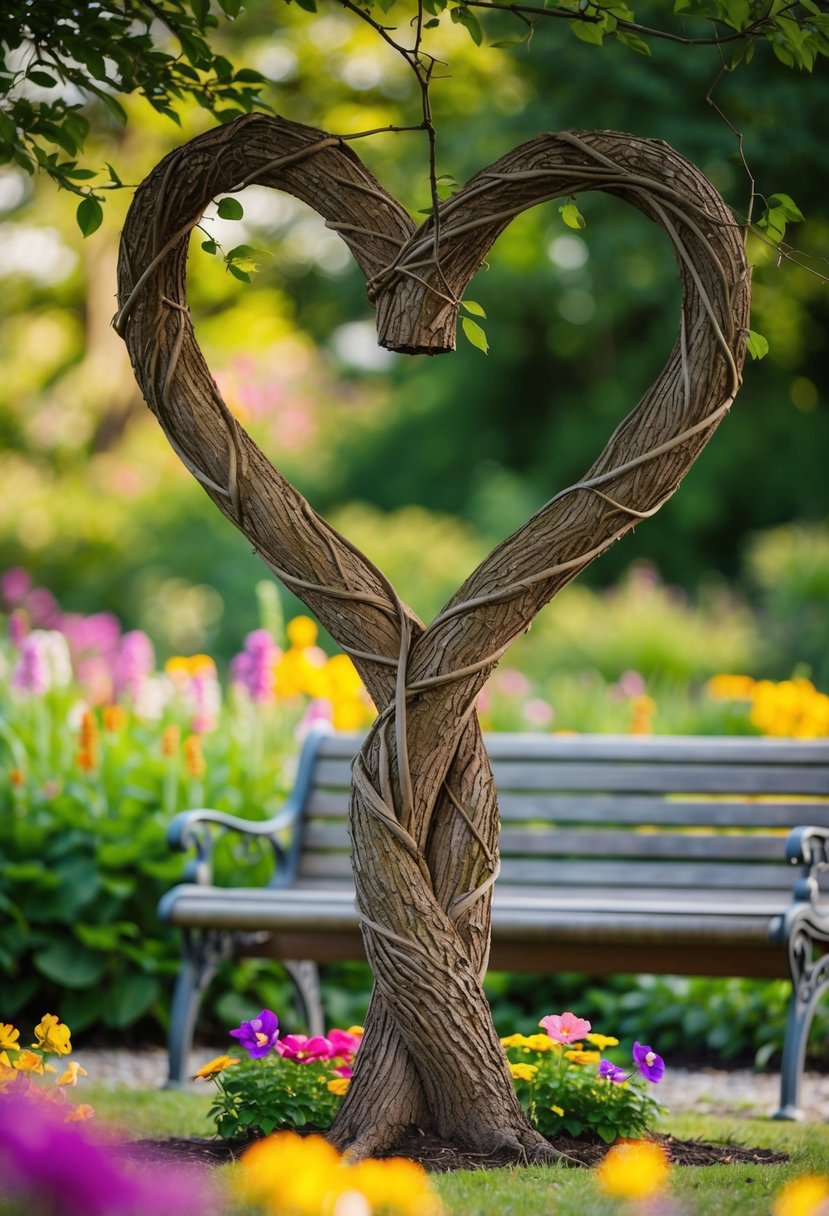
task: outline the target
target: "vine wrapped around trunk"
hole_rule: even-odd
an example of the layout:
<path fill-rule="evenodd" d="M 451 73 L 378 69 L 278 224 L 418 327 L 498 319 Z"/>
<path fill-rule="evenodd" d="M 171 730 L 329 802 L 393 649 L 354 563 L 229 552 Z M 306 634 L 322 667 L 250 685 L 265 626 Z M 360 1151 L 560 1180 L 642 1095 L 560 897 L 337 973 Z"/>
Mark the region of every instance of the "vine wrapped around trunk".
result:
<path fill-rule="evenodd" d="M 441 204 L 438 240 L 431 219 L 418 227 L 340 138 L 279 118 L 254 114 L 198 137 L 165 158 L 139 187 L 125 224 L 120 254 L 118 332 L 124 337 L 144 396 L 184 464 L 277 576 L 304 601 L 354 661 L 380 713 L 355 764 L 351 811 L 354 872 L 363 933 L 375 985 L 354 1077 L 329 1137 L 356 1157 L 386 1150 L 412 1123 L 482 1152 L 509 1145 L 519 1157 L 542 1158 L 552 1153 L 519 1108 L 481 986 L 487 963 L 492 891 L 498 870 L 498 812 L 492 775 L 474 710 L 478 692 L 509 645 L 559 589 L 603 551 L 668 500 L 730 407 L 739 386 L 748 320 L 749 281 L 738 227 L 719 195 L 699 171 L 665 144 L 613 132 L 543 134 L 508 153 Z M 186 298 L 186 261 L 190 233 L 211 199 L 254 182 L 286 191 L 310 204 L 345 240 L 366 276 L 382 346 L 409 353 L 439 353 L 453 349 L 459 300 L 495 240 L 515 215 L 543 201 L 588 190 L 607 192 L 636 207 L 663 229 L 676 254 L 683 291 L 679 333 L 663 370 L 581 480 L 559 492 L 482 562 L 435 620 L 425 628 L 374 564 L 328 525 L 268 461 L 223 402 L 195 339 Z"/>

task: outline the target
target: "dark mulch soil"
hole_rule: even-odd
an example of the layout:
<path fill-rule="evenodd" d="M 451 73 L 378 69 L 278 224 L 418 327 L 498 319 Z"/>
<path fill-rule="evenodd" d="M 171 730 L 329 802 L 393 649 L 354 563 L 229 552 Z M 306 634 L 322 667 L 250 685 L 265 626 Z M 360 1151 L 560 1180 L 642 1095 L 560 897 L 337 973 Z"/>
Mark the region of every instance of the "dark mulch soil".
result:
<path fill-rule="evenodd" d="M 209 1165 L 223 1165 L 238 1159 L 248 1142 L 190 1138 L 171 1138 L 156 1140 L 139 1140 L 123 1146 L 123 1152 L 146 1161 L 184 1161 Z M 486 1156 L 457 1150 L 414 1129 L 404 1138 L 389 1155 L 404 1156 L 419 1162 L 428 1172 L 445 1172 L 463 1169 L 484 1169 L 523 1164 L 510 1153 Z M 654 1140 L 665 1148 L 673 1165 L 706 1166 L 714 1164 L 772 1164 L 787 1162 L 787 1155 L 766 1149 L 736 1145 L 677 1140 L 671 1136 L 653 1136 Z M 560 1136 L 551 1141 L 554 1148 L 563 1154 L 567 1165 L 591 1167 L 599 1163 L 608 1149 L 608 1145 Z"/>

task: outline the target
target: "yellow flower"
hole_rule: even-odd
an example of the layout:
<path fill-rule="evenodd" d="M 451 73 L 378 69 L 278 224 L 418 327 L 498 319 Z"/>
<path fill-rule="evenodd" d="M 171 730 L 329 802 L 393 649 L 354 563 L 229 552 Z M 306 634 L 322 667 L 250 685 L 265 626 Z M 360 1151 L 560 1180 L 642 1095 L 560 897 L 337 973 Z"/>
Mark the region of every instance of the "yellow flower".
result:
<path fill-rule="evenodd" d="M 241 1157 L 238 1187 L 244 1200 L 262 1205 L 266 1212 L 278 1216 L 288 1211 L 293 1216 L 319 1216 L 319 1212 L 330 1211 L 338 1194 L 348 1188 L 345 1178 L 348 1171 L 343 1168 L 337 1150 L 319 1135 L 302 1137 L 292 1132 L 281 1132 L 257 1141 Z"/>
<path fill-rule="evenodd" d="M 816 1175 L 804 1175 L 786 1184 L 774 1198 L 771 1209 L 772 1216 L 824 1216 L 829 1198 L 829 1179 Z"/>
<path fill-rule="evenodd" d="M 538 1066 L 522 1063 L 514 1064 L 510 1063 L 508 1067 L 511 1075 L 513 1079 L 531 1082 L 538 1071 Z"/>
<path fill-rule="evenodd" d="M 372 706 L 366 701 L 358 697 L 351 697 L 337 696 L 332 702 L 332 724 L 336 730 L 347 732 L 357 730 L 371 722 L 375 716 L 375 712 Z"/>
<path fill-rule="evenodd" d="M 35 1028 L 36 1041 L 31 1046 L 45 1052 L 61 1055 L 71 1054 L 70 1031 L 66 1024 L 61 1023 L 56 1015 L 45 1014 L 40 1022 Z"/>
<path fill-rule="evenodd" d="M 528 1041 L 524 1035 L 516 1033 L 508 1036 L 502 1037 L 500 1040 L 501 1045 L 505 1048 L 521 1047 L 525 1046 Z"/>
<path fill-rule="evenodd" d="M 618 1046 L 619 1042 L 618 1038 L 607 1036 L 597 1033 L 590 1033 L 586 1035 L 586 1040 L 597 1048 L 600 1052 L 610 1047 Z"/>
<path fill-rule="evenodd" d="M 85 1121 L 94 1117 L 94 1108 L 88 1104 L 78 1104 L 71 1108 L 65 1117 L 64 1122 Z"/>
<path fill-rule="evenodd" d="M 598 1064 L 601 1058 L 601 1051 L 592 1051 L 571 1049 L 564 1052 L 564 1058 L 576 1064 L 585 1065 Z"/>
<path fill-rule="evenodd" d="M 706 686 L 706 692 L 712 699 L 721 700 L 750 700 L 756 683 L 751 677 L 744 675 L 721 673 L 710 678 Z"/>
<path fill-rule="evenodd" d="M 343 1095 L 347 1092 L 349 1085 L 349 1079 L 344 1077 L 338 1077 L 327 1082 L 327 1088 L 330 1093 L 337 1095 Z"/>
<path fill-rule="evenodd" d="M 556 1105 L 552 1105 L 550 1108 L 551 1112 L 552 1112 L 560 1117 L 563 1117 L 565 1112 L 560 1106 Z"/>
<path fill-rule="evenodd" d="M 364 1034 L 364 1030 L 363 1026 L 359 1025 L 354 1025 L 346 1029 L 346 1033 L 353 1036 L 357 1036 L 362 1037 Z"/>
<path fill-rule="evenodd" d="M 18 1041 L 20 1033 L 12 1024 L 0 1024 L 0 1049 L 5 1050 L 19 1050 L 19 1046 Z"/>
<path fill-rule="evenodd" d="M 34 1052 L 24 1048 L 12 1065 L 15 1070 L 23 1072 L 32 1072 L 40 1075 L 44 1075 L 44 1066 L 42 1057 Z"/>
<path fill-rule="evenodd" d="M 175 681 L 182 682 L 202 673 L 214 673 L 216 669 L 215 661 L 208 655 L 204 654 L 198 654 L 191 656 L 173 656 L 165 662 L 164 671 Z"/>
<path fill-rule="evenodd" d="M 75 1061 L 71 1061 L 65 1070 L 58 1079 L 56 1083 L 59 1086 L 71 1085 L 72 1086 L 76 1085 L 78 1076 L 84 1076 L 88 1075 L 86 1070 Z"/>
<path fill-rule="evenodd" d="M 527 1049 L 537 1052 L 559 1052 L 562 1046 L 549 1037 L 549 1035 L 540 1033 L 536 1033 L 529 1036 L 523 1037 L 523 1042 L 521 1045 Z"/>
<path fill-rule="evenodd" d="M 405 1158 L 371 1159 L 360 1162 L 346 1170 L 346 1182 L 348 1190 L 355 1190 L 362 1194 L 368 1202 L 371 1212 L 392 1213 L 396 1216 L 441 1216 L 444 1210 L 441 1202 L 434 1190 L 427 1174 L 417 1163 Z"/>
<path fill-rule="evenodd" d="M 612 1196 L 634 1199 L 644 1199 L 656 1194 L 661 1190 L 670 1172 L 670 1166 L 665 1152 L 656 1144 L 645 1141 L 626 1141 L 616 1145 L 609 1150 L 596 1173 L 596 1178 L 602 1190 Z"/>
<path fill-rule="evenodd" d="M 212 1059 L 200 1068 L 194 1075 L 194 1079 L 198 1078 L 205 1079 L 217 1074 L 229 1067 L 239 1062 L 239 1058 L 224 1054 Z"/>
<path fill-rule="evenodd" d="M 288 622 L 286 629 L 288 639 L 292 647 L 300 649 L 314 645 L 318 635 L 318 628 L 315 622 L 307 616 L 301 614 Z"/>

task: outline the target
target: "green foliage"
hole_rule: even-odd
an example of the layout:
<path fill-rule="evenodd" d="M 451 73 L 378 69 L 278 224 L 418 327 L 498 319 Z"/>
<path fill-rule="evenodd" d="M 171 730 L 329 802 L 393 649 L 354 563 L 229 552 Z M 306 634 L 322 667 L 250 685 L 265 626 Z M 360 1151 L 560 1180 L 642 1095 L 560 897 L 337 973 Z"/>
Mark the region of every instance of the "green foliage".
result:
<path fill-rule="evenodd" d="M 327 1062 L 316 1061 L 305 1063 L 285 1058 L 273 1052 L 263 1059 L 243 1058 L 213 1076 L 217 1091 L 209 1113 L 222 1137 L 228 1139 L 244 1136 L 267 1135 L 276 1128 L 323 1129 L 329 1127 L 342 1098 L 327 1087 L 338 1078 Z"/>
<path fill-rule="evenodd" d="M 231 62 L 212 45 L 219 22 L 207 3 L 178 0 L 134 0 L 128 5 L 111 0 L 91 5 L 54 0 L 46 7 L 13 0 L 0 20 L 0 163 L 17 165 L 30 174 L 40 169 L 60 187 L 85 197 L 76 217 L 84 237 L 100 225 L 102 192 L 121 183 L 112 169 L 107 182 L 92 186 L 85 183 L 99 174 L 81 164 L 91 127 L 83 111 L 87 102 L 95 99 L 115 124 L 126 124 L 127 115 L 117 96 L 140 94 L 157 112 L 179 124 L 182 103 L 191 99 L 223 122 L 258 105 L 263 77 L 249 68 L 236 73 Z M 241 5 L 235 0 L 226 0 L 221 6 L 228 18 L 236 16 Z"/>
<path fill-rule="evenodd" d="M 810 676 L 822 687 L 829 686 L 829 618 L 825 609 L 829 598 L 829 525 L 815 522 L 785 525 L 753 536 L 748 546 L 746 562 L 747 577 L 755 592 L 758 612 L 766 642 L 769 674 L 783 677 L 795 670 Z"/>
<path fill-rule="evenodd" d="M 289 782 L 287 766 L 295 751 L 293 732 L 298 714 L 289 708 L 270 715 L 252 715 L 237 703 L 225 706 L 220 728 L 192 746 L 177 742 L 183 719 L 174 707 L 158 722 L 132 715 L 95 712 L 80 723 L 82 690 L 72 686 L 25 698 L 3 685 L 0 696 L 0 906 L 7 924 L 0 946 L 0 972 L 6 1017 L 32 1016 L 44 1008 L 54 1008 L 78 1032 L 98 1025 L 118 1030 L 138 1024 L 164 1026 L 168 1013 L 170 984 L 179 967 L 180 951 L 176 933 L 159 925 L 156 906 L 161 895 L 184 876 L 185 857 L 168 849 L 165 831 L 175 811 L 206 804 L 243 816 L 260 817 L 276 810 Z M 249 855 L 240 874 L 239 859 L 226 846 L 216 853 L 217 881 L 265 882 L 271 866 L 264 854 Z M 254 994 L 260 986 L 255 972 L 246 991 Z M 97 750 L 95 765 L 83 746 Z M 12 669 L 11 656 L 6 652 L 5 671 Z"/>

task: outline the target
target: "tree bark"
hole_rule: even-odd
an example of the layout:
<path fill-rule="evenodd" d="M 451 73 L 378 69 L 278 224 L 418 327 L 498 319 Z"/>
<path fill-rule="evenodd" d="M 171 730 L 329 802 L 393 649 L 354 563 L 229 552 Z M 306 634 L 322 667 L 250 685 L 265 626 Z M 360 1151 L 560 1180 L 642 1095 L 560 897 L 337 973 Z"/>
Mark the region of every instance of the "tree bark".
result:
<path fill-rule="evenodd" d="M 355 764 L 351 814 L 354 871 L 363 935 L 376 982 L 355 1074 L 330 1135 L 355 1157 L 385 1150 L 411 1123 L 484 1151 L 507 1145 L 524 1157 L 543 1157 L 550 1150 L 521 1113 L 481 987 L 488 956 L 492 888 L 498 869 L 498 813 L 493 778 L 474 712 L 476 696 L 511 640 L 528 628 L 538 610 L 581 569 L 669 498 L 729 408 L 739 387 L 748 319 L 749 281 L 739 231 L 724 202 L 698 170 L 664 144 L 612 132 L 544 134 L 522 145 L 473 178 L 439 208 L 437 233 L 431 218 L 418 228 L 342 139 L 278 118 L 252 114 L 194 140 L 164 159 L 138 189 L 125 225 L 119 267 L 119 329 L 146 399 L 184 463 L 278 577 L 303 599 L 355 663 L 380 713 Z M 185 297 L 188 236 L 211 198 L 254 181 L 287 191 L 313 206 L 345 239 L 366 276 L 382 345 L 401 351 L 439 353 L 453 349 L 459 300 L 492 244 L 514 216 L 538 202 L 591 189 L 603 190 L 638 208 L 662 228 L 674 248 L 684 289 L 679 334 L 664 369 L 579 483 L 562 490 L 487 557 L 426 629 L 375 566 L 321 519 L 252 442 L 222 400 L 196 343 Z"/>

